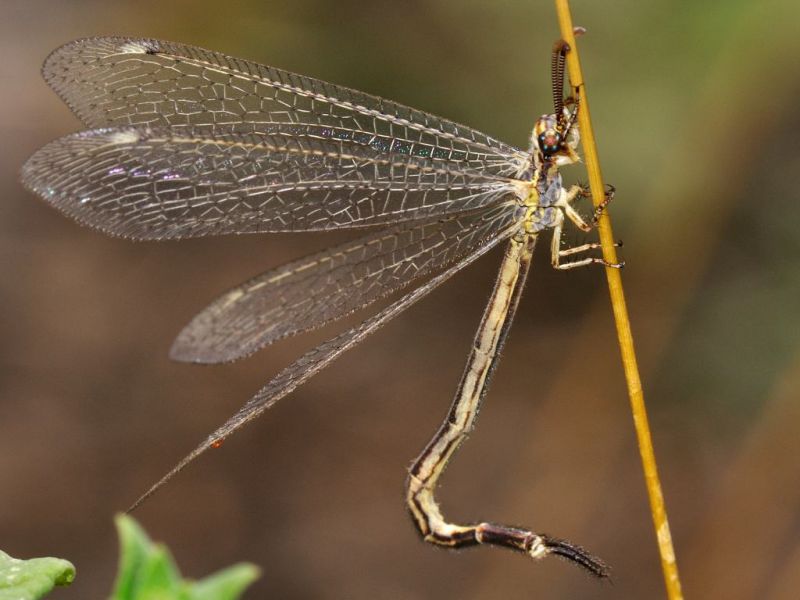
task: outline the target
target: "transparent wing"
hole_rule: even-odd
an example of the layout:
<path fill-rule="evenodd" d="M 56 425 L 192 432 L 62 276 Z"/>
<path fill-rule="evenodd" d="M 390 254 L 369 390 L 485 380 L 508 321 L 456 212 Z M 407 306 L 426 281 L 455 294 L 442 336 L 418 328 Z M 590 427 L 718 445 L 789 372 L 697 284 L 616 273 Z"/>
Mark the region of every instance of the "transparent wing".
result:
<path fill-rule="evenodd" d="M 112 126 L 191 127 L 245 122 L 255 124 L 275 123 L 321 125 L 357 135 L 387 137 L 421 149 L 430 148 L 442 159 L 450 161 L 490 163 L 493 174 L 511 175 L 524 170 L 529 163 L 527 154 L 477 131 L 442 118 L 364 93 L 318 80 L 191 46 L 151 39 L 110 37 L 75 40 L 54 51 L 43 65 L 43 76 L 83 122 L 92 128 Z"/>
<path fill-rule="evenodd" d="M 205 363 L 227 362 L 245 356 L 278 339 L 317 327 L 348 314 L 406 285 L 414 279 L 448 264 L 486 244 L 509 236 L 519 225 L 521 209 L 514 200 L 494 209 L 437 220 L 396 226 L 326 250 L 267 272 L 227 292 L 195 317 L 176 339 L 171 352 L 172 359 Z"/>
<path fill-rule="evenodd" d="M 491 173 L 489 164 L 472 165 L 425 156 L 433 152 L 375 135 L 357 139 L 343 132 L 317 125 L 265 124 L 258 133 L 252 124 L 237 123 L 184 129 L 100 129 L 73 134 L 52 142 L 35 153 L 21 169 L 24 184 L 71 218 L 110 234 L 137 239 L 173 239 L 214 234 L 318 230 L 421 219 L 492 206 L 517 189 L 520 182 Z"/>
<path fill-rule="evenodd" d="M 210 448 L 218 446 L 222 441 L 244 425 L 257 417 L 277 402 L 331 363 L 342 354 L 362 341 L 368 336 L 436 288 L 449 278 L 495 246 L 502 238 L 496 237 L 463 258 L 457 263 L 362 323 L 313 349 L 283 370 L 244 405 L 240 410 L 217 429 L 135 502 L 129 510 L 136 508 L 196 458 Z"/>

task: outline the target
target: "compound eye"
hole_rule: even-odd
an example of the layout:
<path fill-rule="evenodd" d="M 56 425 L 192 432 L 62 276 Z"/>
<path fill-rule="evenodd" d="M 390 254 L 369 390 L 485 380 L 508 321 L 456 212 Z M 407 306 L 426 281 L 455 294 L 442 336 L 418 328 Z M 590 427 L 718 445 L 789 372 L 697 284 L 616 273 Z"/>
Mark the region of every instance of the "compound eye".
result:
<path fill-rule="evenodd" d="M 551 132 L 546 132 L 539 135 L 539 145 L 543 154 L 550 155 L 558 151 L 561 145 L 561 137 L 558 133 L 550 131 Z"/>

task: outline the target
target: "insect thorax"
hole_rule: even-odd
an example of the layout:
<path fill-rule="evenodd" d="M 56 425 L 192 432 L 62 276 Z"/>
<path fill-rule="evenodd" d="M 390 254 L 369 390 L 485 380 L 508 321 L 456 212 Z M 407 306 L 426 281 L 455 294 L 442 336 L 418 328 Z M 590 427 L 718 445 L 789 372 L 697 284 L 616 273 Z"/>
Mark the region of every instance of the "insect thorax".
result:
<path fill-rule="evenodd" d="M 562 210 L 557 204 L 563 193 L 563 186 L 561 176 L 556 165 L 549 165 L 549 167 L 535 169 L 532 179 L 527 185 L 527 194 L 522 202 L 526 210 L 523 217 L 525 231 L 533 234 L 554 227 L 562 218 Z"/>

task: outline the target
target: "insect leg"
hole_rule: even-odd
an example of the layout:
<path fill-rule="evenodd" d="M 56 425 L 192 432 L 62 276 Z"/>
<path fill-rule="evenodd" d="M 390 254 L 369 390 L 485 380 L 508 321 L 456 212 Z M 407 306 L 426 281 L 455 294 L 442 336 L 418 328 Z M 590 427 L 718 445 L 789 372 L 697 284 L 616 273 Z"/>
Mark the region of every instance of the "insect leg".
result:
<path fill-rule="evenodd" d="M 610 184 L 606 184 L 606 189 L 604 198 L 599 205 L 595 207 L 593 217 L 591 222 L 593 226 L 596 226 L 600 218 L 604 212 L 609 203 L 614 199 L 615 193 L 615 187 Z"/>
<path fill-rule="evenodd" d="M 584 195 L 584 188 L 574 184 L 569 190 L 561 190 L 561 197 L 554 205 L 563 209 L 565 215 L 582 231 L 587 232 L 592 231 L 592 225 L 586 222 L 574 209 L 571 204 L 577 197 Z"/>
<path fill-rule="evenodd" d="M 567 270 L 592 264 L 600 264 L 604 266 L 615 268 L 622 268 L 625 262 L 615 263 L 610 263 L 601 258 L 591 257 L 565 263 L 559 262 L 562 257 L 573 255 L 592 250 L 601 248 L 601 244 L 597 243 L 588 243 L 565 249 L 561 249 L 561 244 L 563 228 L 564 213 L 575 223 L 575 218 L 579 219 L 582 224 L 586 225 L 578 214 L 569 206 L 568 201 L 562 206 L 564 212 L 560 214 L 553 228 L 551 247 L 551 261 L 553 268 L 560 270 Z M 566 194 L 569 196 L 577 186 L 575 186 Z M 620 247 L 623 243 L 619 242 L 614 246 Z M 570 212 L 574 214 L 574 219 Z M 576 226 L 580 226 L 576 221 Z"/>

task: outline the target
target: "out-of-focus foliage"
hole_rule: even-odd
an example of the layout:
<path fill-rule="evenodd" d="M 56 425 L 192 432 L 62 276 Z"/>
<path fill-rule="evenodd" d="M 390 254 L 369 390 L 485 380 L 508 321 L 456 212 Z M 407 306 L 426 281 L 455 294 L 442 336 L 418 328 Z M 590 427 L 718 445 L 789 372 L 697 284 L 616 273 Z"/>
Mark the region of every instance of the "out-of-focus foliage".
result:
<path fill-rule="evenodd" d="M 125 515 L 117 515 L 116 523 L 120 539 L 120 566 L 111 600 L 236 600 L 249 585 L 259 577 L 259 570 L 254 565 L 243 563 L 222 570 L 199 581 L 186 580 L 182 578 L 167 548 L 160 544 L 154 544 L 133 518 Z"/>
<path fill-rule="evenodd" d="M 68 561 L 63 559 L 48 557 L 29 559 L 25 560 L 13 558 L 0 550 L 0 600 L 35 600 L 44 596 L 56 586 L 62 586 L 69 585 L 75 579 L 75 567 Z"/>

